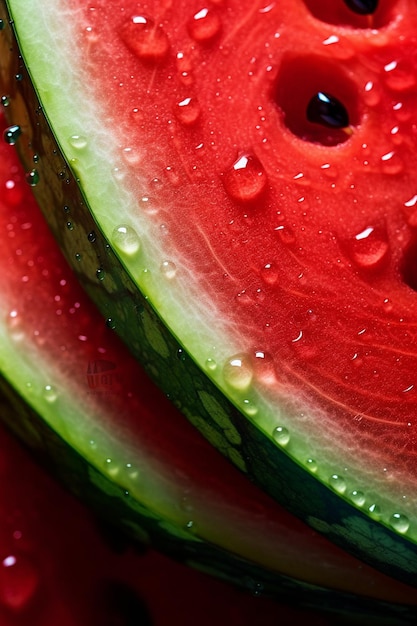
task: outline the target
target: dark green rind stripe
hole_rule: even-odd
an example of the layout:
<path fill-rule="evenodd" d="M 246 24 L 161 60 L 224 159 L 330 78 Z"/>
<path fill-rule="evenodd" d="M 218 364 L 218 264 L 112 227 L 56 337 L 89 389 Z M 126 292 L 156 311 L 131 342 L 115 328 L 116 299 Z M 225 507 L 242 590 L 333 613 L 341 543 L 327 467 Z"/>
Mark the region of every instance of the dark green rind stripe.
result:
<path fill-rule="evenodd" d="M 0 31 L 0 59 L 1 79 L 10 101 L 6 110 L 10 123 L 18 124 L 25 130 L 17 143 L 21 159 L 28 172 L 33 169 L 33 155 L 38 155 L 39 182 L 34 188 L 34 192 L 47 220 L 67 259 L 86 290 L 106 319 L 112 320 L 118 333 L 135 356 L 146 368 L 150 375 L 194 425 L 226 456 L 260 486 L 288 509 L 349 552 L 385 573 L 410 585 L 417 586 L 417 546 L 405 537 L 384 526 L 328 488 L 295 462 L 242 415 L 198 367 L 163 324 L 147 299 L 132 281 L 91 215 L 73 172 L 60 151 L 21 57 L 4 1 L 0 0 L 0 17 L 7 26 Z M 100 282 L 95 274 L 99 266 L 111 280 L 111 290 L 106 291 L 107 280 Z M 202 399 L 208 397 L 212 398 L 211 407 L 217 406 L 221 419 L 210 410 L 209 404 Z M 238 434 L 239 443 L 233 443 L 227 433 L 231 429 Z M 65 226 L 70 218 L 73 226 L 72 231 Z"/>

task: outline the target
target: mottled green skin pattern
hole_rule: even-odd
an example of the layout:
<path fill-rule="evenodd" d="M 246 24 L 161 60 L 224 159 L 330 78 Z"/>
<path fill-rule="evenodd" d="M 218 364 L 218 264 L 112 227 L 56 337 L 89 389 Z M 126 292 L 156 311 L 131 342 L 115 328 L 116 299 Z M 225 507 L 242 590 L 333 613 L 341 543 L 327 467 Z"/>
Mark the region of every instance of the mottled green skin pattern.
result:
<path fill-rule="evenodd" d="M 394 577 L 416 587 L 417 581 L 417 550 L 414 544 L 369 517 L 328 488 L 287 456 L 283 451 L 246 419 L 182 350 L 180 345 L 164 326 L 150 304 L 130 278 L 93 219 L 72 172 L 54 139 L 23 63 L 19 61 L 17 44 L 10 28 L 6 27 L 0 33 L 0 63 L 3 83 L 7 84 L 11 104 L 6 108 L 10 122 L 25 127 L 25 136 L 18 143 L 21 159 L 28 172 L 34 168 L 33 155 L 38 155 L 39 182 L 33 190 L 56 239 L 70 264 L 88 293 L 100 309 L 104 318 L 110 320 L 132 353 L 144 364 L 150 375 L 195 426 L 229 459 L 291 512 L 305 520 L 349 552 Z M 5 3 L 0 3 L 0 17 L 7 23 Z M 106 279 L 101 282 L 96 276 L 97 267 L 105 271 Z M 214 404 L 220 409 L 217 415 L 206 409 Z M 67 228 L 68 220 L 72 222 L 72 231 Z M 94 499 L 94 489 L 88 498 Z M 21 80 L 13 78 L 19 73 Z"/>

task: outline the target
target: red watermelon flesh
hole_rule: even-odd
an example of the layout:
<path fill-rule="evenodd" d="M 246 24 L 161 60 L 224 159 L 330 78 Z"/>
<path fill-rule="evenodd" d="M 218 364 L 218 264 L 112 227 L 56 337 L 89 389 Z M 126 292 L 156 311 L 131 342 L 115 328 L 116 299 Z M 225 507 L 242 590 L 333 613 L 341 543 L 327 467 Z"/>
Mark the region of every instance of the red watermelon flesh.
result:
<path fill-rule="evenodd" d="M 412 2 L 382 2 L 373 16 L 360 17 L 345 6 L 305 2 L 279 3 L 216 1 L 205 7 L 193 1 L 178 6 L 170 1 L 73 3 L 62 5 L 10 3 L 24 54 L 49 120 L 107 241 L 116 249 L 126 271 L 155 308 L 171 333 L 263 436 L 254 446 L 255 465 L 262 446 L 275 440 L 279 456 L 283 451 L 354 505 L 413 542 L 403 552 L 408 563 L 415 550 L 415 439 L 416 379 L 415 211 L 416 16 Z M 349 113 L 349 128 L 328 129 L 306 120 L 305 110 L 311 95 L 330 91 Z M 74 236 L 66 252 L 81 250 L 87 259 L 80 270 L 91 275 L 90 248 Z M 93 273 L 110 295 L 113 277 L 97 264 Z M 305 517 L 326 533 L 326 520 L 316 519 L 312 508 Z M 128 333 L 122 316 L 113 320 L 121 335 Z M 244 469 L 246 458 L 226 451 Z M 208 429 L 188 411 L 207 436 Z M 176 400 L 186 405 L 186 392 Z"/>
<path fill-rule="evenodd" d="M 407 603 L 412 602 L 409 588 L 378 573 L 346 554 L 312 531 L 259 491 L 232 467 L 197 433 L 149 380 L 120 341 L 106 325 L 79 286 L 57 247 L 37 207 L 11 147 L 0 143 L 0 228 L 3 238 L 0 254 L 3 270 L 0 280 L 3 317 L 2 328 L 2 373 L 41 414 L 53 409 L 52 425 L 81 447 L 81 452 L 100 471 L 128 490 L 156 516 L 166 523 L 167 532 L 185 534 L 210 541 L 265 567 L 314 583 L 383 599 Z M 113 364 L 114 376 L 110 380 L 90 371 L 101 363 Z M 120 454 L 120 458 L 109 458 L 107 450 Z"/>

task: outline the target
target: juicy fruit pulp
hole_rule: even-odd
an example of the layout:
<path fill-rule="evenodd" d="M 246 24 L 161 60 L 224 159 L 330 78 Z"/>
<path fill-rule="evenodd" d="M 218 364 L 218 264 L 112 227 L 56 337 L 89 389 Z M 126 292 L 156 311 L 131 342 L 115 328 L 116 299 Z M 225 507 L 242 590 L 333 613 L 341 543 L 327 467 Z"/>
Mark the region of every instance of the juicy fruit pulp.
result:
<path fill-rule="evenodd" d="M 107 517 L 117 515 L 120 524 L 133 535 L 181 558 L 191 558 L 195 566 L 211 568 L 244 586 L 281 596 L 305 588 L 304 581 L 333 588 L 327 601 L 324 589 L 315 586 L 316 604 L 322 608 L 325 601 L 332 611 L 337 604 L 348 603 L 351 613 L 385 615 L 390 609 L 371 600 L 359 602 L 357 608 L 353 596 L 333 591 L 338 589 L 397 603 L 409 604 L 411 590 L 373 571 L 329 544 L 251 486 L 209 446 L 151 383 L 103 321 L 97 325 L 98 313 L 81 290 L 59 251 L 37 207 L 12 149 L 0 143 L 0 230 L 4 236 L 0 256 L 3 272 L 0 279 L 3 319 L 0 325 L 1 349 L 0 364 L 3 377 L 0 388 L 5 388 L 5 379 L 15 386 L 22 398 L 21 406 L 2 403 L 0 413 L 5 420 L 41 454 L 59 458 L 55 470 L 81 498 L 92 498 L 86 486 L 89 480 L 95 485 L 97 506 Z M 86 467 L 82 471 L 71 458 L 77 453 L 61 445 L 39 424 L 42 420 L 86 458 Z M 22 407 L 25 402 L 39 411 L 38 421 L 29 415 L 30 409 Z M 131 496 L 135 499 L 129 511 L 119 499 L 126 501 Z M 215 546 L 226 548 L 240 556 L 219 552 Z M 10 131 L 9 127 L 3 131 L 6 138 Z"/>
<path fill-rule="evenodd" d="M 239 466 L 318 529 L 414 584 L 417 571 L 414 442 L 416 397 L 415 299 L 413 272 L 415 186 L 416 18 L 412 2 L 382 2 L 371 16 L 355 14 L 343 3 L 296 1 L 292 5 L 218 1 L 205 8 L 192 1 L 179 9 L 170 2 L 84 4 L 74 1 L 65 5 L 65 25 L 59 4 L 9 2 L 23 52 L 49 121 L 85 194 L 97 224 L 94 230 L 82 201 L 67 203 L 74 228 L 63 228 L 63 193 L 71 181 L 65 169 L 56 171 L 63 184 L 48 207 L 45 181 L 52 162 L 44 157 L 47 141 L 35 129 L 41 122 L 40 111 L 28 113 L 35 128 L 16 140 L 28 166 L 31 151 L 41 155 L 39 164 L 27 173 L 65 250 L 108 319 L 143 360 L 191 420 Z M 306 116 L 306 105 L 315 93 L 329 93 L 349 111 L 350 133 L 310 122 Z M 169 331 L 137 317 L 139 290 L 151 302 Z M 181 386 L 180 373 L 192 368 L 190 353 L 212 386 L 200 376 Z M 181 358 L 173 357 L 169 334 L 180 340 Z M 9 75 L 8 91 L 21 94 L 16 79 Z M 146 348 L 133 334 L 141 323 Z M 104 253 L 109 245 L 122 263 Z M 240 417 L 224 399 L 239 407 Z"/>

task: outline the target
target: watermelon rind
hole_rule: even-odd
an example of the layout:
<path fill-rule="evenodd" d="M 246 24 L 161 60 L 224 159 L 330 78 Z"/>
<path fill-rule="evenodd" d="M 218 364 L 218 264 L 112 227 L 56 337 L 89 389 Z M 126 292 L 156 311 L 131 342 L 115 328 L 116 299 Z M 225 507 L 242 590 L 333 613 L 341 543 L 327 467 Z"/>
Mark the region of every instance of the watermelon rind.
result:
<path fill-rule="evenodd" d="M 122 254 L 114 243 L 115 228 L 130 222 L 134 202 L 127 189 L 118 199 L 117 216 L 112 208 L 112 199 L 120 186 L 104 165 L 110 158 L 105 128 L 90 129 L 88 121 L 94 116 L 87 106 L 89 92 L 79 93 L 72 83 L 72 59 L 68 59 L 64 48 L 59 63 L 50 64 L 51 50 L 59 51 L 58 40 L 71 41 L 71 30 L 64 34 L 60 28 L 71 28 L 70 20 L 65 21 L 59 8 L 50 12 L 45 2 L 2 2 L 1 62 L 2 82 L 9 98 L 8 114 L 11 122 L 24 130 L 17 147 L 27 171 L 31 175 L 35 194 L 67 259 L 108 322 L 120 335 L 134 354 L 147 368 L 152 377 L 193 424 L 238 467 L 291 511 L 356 556 L 396 578 L 415 586 L 417 581 L 417 526 L 411 503 L 403 514 L 392 493 L 382 494 L 378 487 L 366 493 L 366 508 L 345 495 L 358 486 L 353 482 L 349 489 L 339 479 L 344 469 L 322 464 L 310 450 L 310 442 L 300 439 L 293 454 L 273 440 L 274 427 L 288 422 L 285 410 L 278 420 L 255 389 L 246 397 L 225 387 L 218 370 L 211 371 L 210 363 L 223 362 L 231 355 L 240 353 L 238 337 L 225 321 L 216 320 L 216 348 L 212 346 L 210 323 L 217 312 L 200 314 L 197 287 L 187 316 L 181 299 L 156 277 L 161 255 L 156 254 L 145 223 L 141 225 L 141 240 L 147 256 L 138 266 L 135 255 Z M 88 135 L 87 149 L 80 150 L 73 146 L 78 131 Z M 74 129 L 69 107 L 78 113 L 78 127 Z M 407 519 L 405 530 L 392 523 L 393 514 L 396 520 Z M 43 37 L 36 33 L 35 23 L 39 25 Z M 203 327 L 200 322 L 204 316 L 209 320 Z M 10 28 L 7 10 L 13 20 Z M 72 229 L 66 227 L 70 218 Z M 18 45 L 12 34 L 17 33 Z"/>

